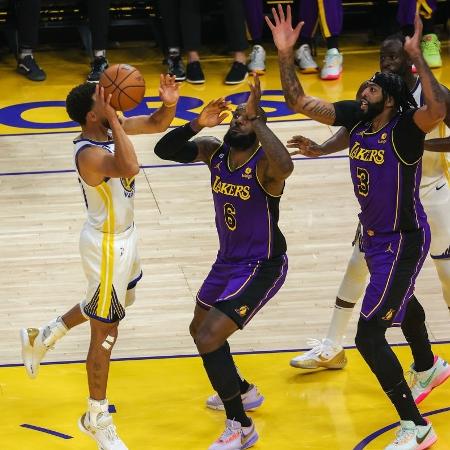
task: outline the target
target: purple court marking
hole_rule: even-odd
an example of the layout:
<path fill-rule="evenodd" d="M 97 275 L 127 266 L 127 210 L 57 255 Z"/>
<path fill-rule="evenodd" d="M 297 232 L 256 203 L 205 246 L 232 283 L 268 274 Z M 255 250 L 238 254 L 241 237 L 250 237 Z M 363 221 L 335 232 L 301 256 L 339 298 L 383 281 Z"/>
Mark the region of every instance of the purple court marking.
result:
<path fill-rule="evenodd" d="M 399 422 L 397 422 L 386 426 L 381 429 L 376 431 L 365 438 L 356 445 L 353 450 L 363 450 L 371 442 L 381 435 L 390 430 L 399 426 Z M 422 414 L 423 417 L 427 417 L 433 415 L 450 411 L 450 407 L 446 407 L 441 409 L 435 410 Z"/>
<path fill-rule="evenodd" d="M 12 172 L 0 172 L 0 176 L 9 176 L 32 175 L 59 174 L 62 173 L 75 173 L 75 169 L 60 169 L 58 170 L 36 171 Z M 139 166 L 143 169 L 173 168 L 179 167 L 194 166 L 205 166 L 205 163 L 177 163 L 175 164 L 147 165 Z M 348 155 L 338 155 L 336 156 L 323 156 L 319 158 L 308 158 L 304 157 L 292 158 L 293 160 L 298 161 L 320 160 L 327 159 L 337 159 L 348 158 Z"/>
<path fill-rule="evenodd" d="M 131 357 L 111 358 L 112 362 L 129 361 L 153 360 L 166 359 L 196 358 L 200 356 L 197 354 L 177 354 L 175 355 L 161 355 L 151 356 Z M 271 354 L 282 353 L 303 352 L 311 349 L 309 348 L 294 348 L 290 349 L 261 350 L 257 351 L 244 351 L 232 352 L 233 355 L 248 355 Z M 65 361 L 56 361 L 42 362 L 41 365 L 55 365 L 76 364 L 85 363 L 85 360 L 69 360 Z M 7 364 L 0 364 L 0 368 L 23 367 L 23 364 L 19 363 L 11 363 Z M 450 344 L 450 340 L 448 341 L 432 341 L 431 344 L 433 345 Z M 399 343 L 397 344 L 391 344 L 391 347 L 400 347 L 407 346 L 410 344 L 404 343 Z M 357 346 L 345 346 L 344 349 L 355 349 Z"/>
<path fill-rule="evenodd" d="M 19 426 L 29 429 L 45 433 L 64 439 L 72 439 L 73 437 L 56 431 L 37 426 L 29 424 L 22 424 Z"/>

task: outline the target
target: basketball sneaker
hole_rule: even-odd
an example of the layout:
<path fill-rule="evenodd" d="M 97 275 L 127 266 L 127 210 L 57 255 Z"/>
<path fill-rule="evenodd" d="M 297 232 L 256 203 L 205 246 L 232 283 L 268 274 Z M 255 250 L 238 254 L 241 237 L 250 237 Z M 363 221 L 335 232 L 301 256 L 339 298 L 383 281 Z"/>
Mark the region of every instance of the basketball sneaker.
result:
<path fill-rule="evenodd" d="M 339 79 L 342 72 L 343 57 L 337 48 L 333 48 L 327 50 L 325 57 L 323 66 L 321 70 L 320 78 L 324 80 L 334 80 Z"/>
<path fill-rule="evenodd" d="M 56 342 L 69 331 L 59 316 L 58 318 L 51 321 L 47 326 L 40 328 L 24 328 L 20 330 L 21 343 L 22 347 L 22 359 L 27 372 L 28 376 L 33 379 L 37 377 L 39 370 L 40 363 L 49 349 L 53 349 Z"/>
<path fill-rule="evenodd" d="M 345 351 L 342 346 L 334 344 L 331 340 L 327 339 L 320 341 L 316 339 L 308 339 L 307 344 L 313 347 L 308 351 L 294 358 L 290 361 L 290 365 L 293 367 L 305 369 L 316 369 L 320 368 L 331 369 L 343 369 L 347 363 L 347 359 L 345 355 Z"/>
<path fill-rule="evenodd" d="M 89 411 L 81 416 L 78 422 L 79 429 L 84 433 L 94 439 L 97 443 L 99 450 L 128 450 L 123 441 L 119 438 L 111 415 L 108 411 L 108 400 L 97 401 L 89 399 Z"/>
<path fill-rule="evenodd" d="M 221 436 L 210 446 L 208 450 L 243 450 L 252 447 L 257 441 L 259 437 L 257 433 L 253 422 L 249 427 L 242 427 L 239 422 L 227 419 L 225 429 Z"/>
<path fill-rule="evenodd" d="M 416 403 L 417 404 L 421 403 L 431 392 L 434 388 L 445 382 L 450 376 L 450 366 L 446 361 L 435 355 L 434 364 L 429 370 L 421 372 L 416 372 L 412 365 L 409 372 L 410 374 L 410 386 L 413 397 Z"/>
<path fill-rule="evenodd" d="M 264 401 L 264 397 L 260 394 L 256 386 L 250 385 L 246 393 L 242 394 L 241 395 L 243 406 L 245 411 L 251 411 L 255 410 L 261 406 Z M 224 405 L 218 394 L 216 394 L 209 397 L 206 402 L 206 406 L 211 409 L 216 410 L 224 410 Z"/>
<path fill-rule="evenodd" d="M 94 59 L 91 63 L 91 70 L 88 75 L 87 77 L 87 81 L 90 82 L 94 83 L 98 83 L 102 74 L 109 66 L 108 61 L 105 56 L 98 56 L 94 58 Z"/>
<path fill-rule="evenodd" d="M 229 85 L 233 85 L 241 83 L 247 78 L 248 72 L 247 65 L 238 61 L 234 61 L 232 64 L 230 69 L 225 79 L 225 84 Z"/>
<path fill-rule="evenodd" d="M 178 50 L 170 49 L 169 51 L 169 55 L 167 60 L 168 64 L 168 74 L 175 76 L 175 81 L 180 82 L 186 80 L 185 68 L 179 52 Z"/>
<path fill-rule="evenodd" d="M 441 44 L 436 34 L 432 33 L 423 36 L 421 43 L 421 49 L 425 60 L 430 68 L 438 68 L 442 67 L 442 62 L 440 50 Z"/>
<path fill-rule="evenodd" d="M 205 82 L 205 78 L 201 65 L 199 61 L 195 61 L 188 63 L 186 69 L 186 81 L 192 84 L 202 84 Z"/>
<path fill-rule="evenodd" d="M 266 69 L 265 64 L 266 57 L 266 53 L 264 49 L 261 45 L 254 45 L 252 51 L 250 55 L 250 61 L 247 66 L 249 72 L 253 72 L 259 74 L 264 74 Z"/>
<path fill-rule="evenodd" d="M 19 58 L 17 62 L 17 69 L 16 69 L 18 73 L 23 75 L 32 81 L 44 81 L 46 78 L 46 74 L 44 70 L 38 65 L 33 55 L 27 55 L 22 58 Z"/>
<path fill-rule="evenodd" d="M 304 74 L 317 73 L 318 71 L 318 66 L 314 59 L 312 55 L 310 46 L 307 44 L 303 44 L 296 50 L 295 55 L 295 62 L 298 67 L 300 72 Z"/>
<path fill-rule="evenodd" d="M 429 448 L 438 440 L 431 423 L 427 419 L 427 425 L 422 426 L 418 425 L 411 421 L 400 421 L 400 428 L 397 432 L 395 441 L 387 446 L 384 450 L 423 450 Z"/>

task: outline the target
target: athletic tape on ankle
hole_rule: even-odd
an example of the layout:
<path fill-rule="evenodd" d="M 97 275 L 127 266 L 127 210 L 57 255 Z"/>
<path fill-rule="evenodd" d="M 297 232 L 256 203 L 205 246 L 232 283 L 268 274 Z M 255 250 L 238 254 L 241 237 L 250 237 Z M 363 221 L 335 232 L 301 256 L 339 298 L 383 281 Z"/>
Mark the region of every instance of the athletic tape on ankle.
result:
<path fill-rule="evenodd" d="M 102 344 L 102 347 L 109 351 L 114 343 L 115 341 L 115 337 L 108 335 L 105 340 Z"/>

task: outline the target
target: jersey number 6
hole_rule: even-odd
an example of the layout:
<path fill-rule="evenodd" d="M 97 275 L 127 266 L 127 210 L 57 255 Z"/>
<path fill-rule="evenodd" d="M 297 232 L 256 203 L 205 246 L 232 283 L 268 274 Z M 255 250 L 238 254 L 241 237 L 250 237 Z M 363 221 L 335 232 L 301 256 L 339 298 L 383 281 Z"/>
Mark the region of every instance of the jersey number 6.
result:
<path fill-rule="evenodd" d="M 236 228 L 237 223 L 236 222 L 236 216 L 235 218 L 236 212 L 235 207 L 230 203 L 225 203 L 224 206 L 224 214 L 225 222 L 230 231 L 234 231 Z"/>

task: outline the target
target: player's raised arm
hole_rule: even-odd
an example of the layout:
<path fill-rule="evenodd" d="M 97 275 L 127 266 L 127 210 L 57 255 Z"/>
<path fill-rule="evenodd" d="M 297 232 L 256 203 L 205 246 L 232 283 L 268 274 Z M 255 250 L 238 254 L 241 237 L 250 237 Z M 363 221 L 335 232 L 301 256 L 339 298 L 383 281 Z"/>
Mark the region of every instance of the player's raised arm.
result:
<path fill-rule="evenodd" d="M 252 122 L 252 127 L 264 151 L 265 157 L 259 160 L 257 167 L 258 175 L 262 184 L 269 193 L 275 195 L 280 195 L 284 185 L 284 180 L 292 173 L 294 166 L 291 158 L 286 148 L 273 132 L 267 125 L 266 118 L 262 109 L 259 105 L 261 94 L 259 76 L 254 76 L 254 83 L 249 83 L 251 92 L 246 104 L 246 118 Z"/>
<path fill-rule="evenodd" d="M 345 127 L 341 127 L 338 131 L 322 144 L 318 144 L 310 139 L 300 135 L 293 136 L 287 143 L 287 148 L 294 148 L 298 150 L 289 153 L 293 156 L 299 154 L 308 157 L 318 157 L 338 152 L 347 148 L 349 143 L 349 134 Z"/>
<path fill-rule="evenodd" d="M 161 74 L 160 79 L 159 94 L 163 103 L 162 106 L 151 115 L 144 115 L 125 118 L 122 120 L 122 124 L 125 131 L 129 135 L 157 133 L 166 131 L 175 117 L 176 107 L 179 97 L 179 86 L 175 80 L 175 76 L 167 74 Z"/>
<path fill-rule="evenodd" d="M 84 180 L 91 185 L 96 185 L 100 183 L 104 177 L 119 178 L 130 178 L 138 174 L 139 170 L 139 165 L 135 151 L 132 143 L 124 130 L 115 110 L 110 105 L 111 94 L 105 99 L 104 88 L 97 85 L 96 90 L 96 101 L 99 111 L 102 111 L 112 132 L 115 146 L 115 150 L 114 154 L 108 153 L 102 148 L 93 146 L 81 152 L 80 153 L 77 160 L 80 172 Z"/>
<path fill-rule="evenodd" d="M 229 102 L 220 97 L 207 104 L 196 119 L 182 126 L 175 128 L 161 138 L 156 145 L 154 150 L 156 155 L 162 159 L 185 163 L 200 161 L 209 163 L 211 155 L 221 144 L 220 140 L 212 136 L 199 137 L 194 140 L 189 140 L 192 138 L 205 127 L 213 127 L 220 124 L 227 116 Z"/>
<path fill-rule="evenodd" d="M 425 105 L 418 109 L 414 115 L 414 122 L 423 132 L 427 133 L 435 128 L 446 116 L 446 98 L 440 85 L 434 76 L 424 59 L 421 51 L 420 44 L 422 37 L 422 22 L 417 12 L 415 20 L 415 31 L 413 36 L 405 38 L 404 49 L 409 56 L 412 63 L 416 66 L 417 72 L 421 82 L 423 95 L 424 95 Z"/>
<path fill-rule="evenodd" d="M 336 117 L 334 105 L 327 101 L 306 95 L 297 76 L 294 61 L 294 48 L 304 22 L 300 22 L 294 29 L 292 26 L 291 7 L 287 5 L 287 12 L 286 17 L 281 5 L 278 5 L 278 11 L 274 8 L 272 8 L 274 23 L 266 16 L 266 21 L 272 32 L 273 38 L 278 51 L 278 57 L 282 87 L 287 104 L 290 109 L 296 112 L 301 113 L 319 122 L 329 125 L 333 125 Z"/>

